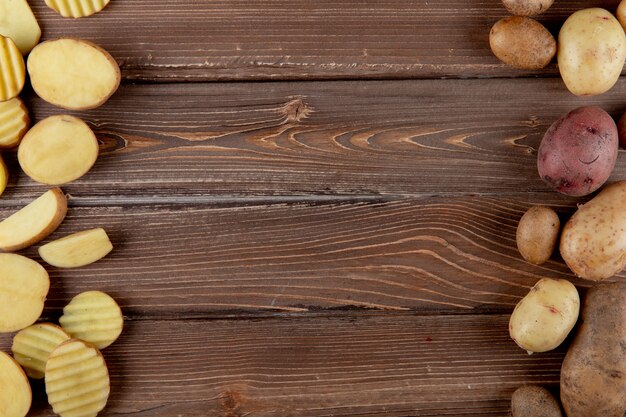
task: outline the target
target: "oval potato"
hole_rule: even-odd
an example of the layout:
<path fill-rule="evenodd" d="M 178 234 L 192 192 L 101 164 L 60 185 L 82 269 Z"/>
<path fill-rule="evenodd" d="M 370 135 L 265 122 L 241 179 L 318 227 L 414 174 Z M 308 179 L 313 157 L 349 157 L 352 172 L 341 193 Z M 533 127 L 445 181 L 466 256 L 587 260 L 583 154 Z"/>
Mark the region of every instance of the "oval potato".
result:
<path fill-rule="evenodd" d="M 517 247 L 523 258 L 530 263 L 538 265 L 545 263 L 551 256 L 557 243 L 560 227 L 560 221 L 558 215 L 550 208 L 543 206 L 533 206 L 523 215 L 519 222 L 516 234 Z"/>
<path fill-rule="evenodd" d="M 556 53 L 556 41 L 550 32 L 538 22 L 530 18 L 518 16 L 510 16 L 497 21 L 490 31 L 489 40 L 491 49 L 495 56 L 503 62 L 514 67 L 522 69 L 540 69 L 548 65 Z"/>
<path fill-rule="evenodd" d="M 527 385 L 519 388 L 513 393 L 511 401 L 511 409 L 512 417 L 562 417 L 561 407 L 557 399 L 546 389 L 539 386 Z"/>
<path fill-rule="evenodd" d="M 510 13 L 514 15 L 527 16 L 533 16 L 538 15 L 544 12 L 552 6 L 554 0 L 502 0 L 503 5 Z"/>

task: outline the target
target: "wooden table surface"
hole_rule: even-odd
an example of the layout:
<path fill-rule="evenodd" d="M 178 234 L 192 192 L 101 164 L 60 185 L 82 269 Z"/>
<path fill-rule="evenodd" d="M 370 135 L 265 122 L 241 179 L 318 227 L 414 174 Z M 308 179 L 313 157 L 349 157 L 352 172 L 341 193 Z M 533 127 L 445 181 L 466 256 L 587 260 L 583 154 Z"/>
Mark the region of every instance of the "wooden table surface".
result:
<path fill-rule="evenodd" d="M 487 44 L 490 25 L 507 14 L 498 0 L 117 0 L 95 17 L 77 20 L 60 18 L 40 0 L 30 0 L 47 40 L 67 35 L 92 40 L 109 50 L 122 67 L 123 83 L 116 95 L 100 109 L 76 113 L 96 130 L 103 152 L 89 175 L 63 188 L 70 200 L 69 216 L 51 239 L 85 228 L 101 226 L 108 230 L 116 248 L 105 260 L 78 270 L 49 269 L 53 281 L 43 318 L 57 321 L 63 306 L 77 293 L 96 288 L 118 299 L 127 319 L 122 338 L 104 352 L 111 373 L 112 393 L 104 416 L 253 416 L 508 416 L 510 393 L 522 384 L 541 384 L 557 391 L 563 349 L 529 356 L 509 339 L 507 325 L 512 308 L 540 277 L 567 278 L 585 288 L 557 258 L 540 267 L 526 264 L 516 251 L 515 230 L 522 213 L 533 204 L 549 204 L 566 218 L 583 199 L 566 198 L 548 190 L 536 173 L 536 150 L 545 130 L 557 117 L 582 104 L 600 105 L 617 118 L 626 110 L 626 84 L 623 78 L 608 94 L 580 99 L 567 92 L 554 64 L 545 70 L 528 72 L 508 68 L 494 59 Z M 12 182 L 0 201 L 2 218 L 46 190 L 19 172 L 14 153 L 7 153 Z M 619 1 L 559 0 L 540 20 L 555 34 L 567 16 L 579 8 L 599 6 L 614 10 Z M 24 95 L 35 120 L 61 112 L 27 91 Z M 35 384 L 32 416 L 52 416 L 41 384 Z M 613 179 L 626 177 L 626 153 L 620 152 Z M 0 349 L 9 350 L 12 335 L 1 335 Z M 39 260 L 35 247 L 22 252 Z"/>

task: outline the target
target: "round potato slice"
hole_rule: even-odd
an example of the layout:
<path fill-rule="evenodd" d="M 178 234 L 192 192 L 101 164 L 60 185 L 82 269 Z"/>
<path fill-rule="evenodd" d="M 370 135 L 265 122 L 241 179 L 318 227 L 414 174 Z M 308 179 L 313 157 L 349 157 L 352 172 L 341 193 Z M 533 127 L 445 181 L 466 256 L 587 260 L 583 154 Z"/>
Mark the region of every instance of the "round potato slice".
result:
<path fill-rule="evenodd" d="M 108 4 L 110 0 L 45 0 L 46 4 L 64 17 L 80 18 L 90 16 L 103 10 Z"/>
<path fill-rule="evenodd" d="M 88 125 L 78 118 L 67 115 L 56 115 L 44 119 L 31 128 L 24 137 L 18 149 L 18 159 L 21 167 L 27 175 L 37 182 L 52 185 L 60 185 L 76 180 L 88 172 L 94 164 L 98 156 L 98 142 L 95 135 Z"/>
<path fill-rule="evenodd" d="M 21 91 L 25 82 L 25 67 L 23 58 L 21 53 L 15 44 L 12 39 L 0 35 L 0 102 L 6 101 L 16 97 Z"/>
<path fill-rule="evenodd" d="M 27 109 L 19 98 L 15 98 L 4 102 L 0 102 L 0 149 L 9 149 L 18 145 L 28 129 L 30 122 Z"/>
<path fill-rule="evenodd" d="M 5 353 L 0 351 L 0 415 L 3 417 L 25 417 L 30 409 L 32 401 L 32 391 L 28 379 L 23 371 L 20 367 L 10 356 Z"/>
<path fill-rule="evenodd" d="M 88 291 L 80 294 L 74 297 L 68 305 L 64 308 L 62 317 L 59 319 L 62 328 L 73 337 L 92 343 L 100 349 L 102 349 L 110 345 L 118 338 L 122 331 L 123 327 L 123 316 L 120 308 L 113 298 L 103 292 L 97 291 Z"/>
<path fill-rule="evenodd" d="M 62 417 L 88 417 L 95 416 L 105 408 L 110 391 L 110 381 L 106 364 L 99 350 L 94 346 L 81 340 L 70 339 L 57 347 L 49 356 L 45 370 L 45 382 L 48 401 L 56 414 Z"/>
<path fill-rule="evenodd" d="M 113 248 L 105 229 L 97 228 L 76 233 L 49 243 L 40 247 L 39 252 L 41 258 L 49 264 L 61 268 L 73 268 L 85 266 L 95 262 L 106 256 Z"/>
<path fill-rule="evenodd" d="M 0 332 L 12 332 L 20 330 L 33 324 L 41 315 L 50 284 L 48 273 L 39 263 L 20 255 L 14 254 L 0 254 Z"/>
<path fill-rule="evenodd" d="M 71 110 L 83 110 L 96 108 L 105 103 L 108 99 L 118 88 L 121 78 L 120 70 L 116 62 L 108 52 L 93 43 L 78 39 L 62 38 L 57 40 L 47 41 L 39 44 L 30 53 L 27 65 L 32 87 L 41 98 L 54 105 Z"/>
<path fill-rule="evenodd" d="M 40 379 L 44 378 L 45 366 L 51 352 L 62 343 L 71 338 L 59 326 L 49 323 L 38 323 L 22 330 L 16 334 L 13 340 L 12 349 L 13 355 L 15 359 L 24 369 L 27 375 L 34 379 Z"/>

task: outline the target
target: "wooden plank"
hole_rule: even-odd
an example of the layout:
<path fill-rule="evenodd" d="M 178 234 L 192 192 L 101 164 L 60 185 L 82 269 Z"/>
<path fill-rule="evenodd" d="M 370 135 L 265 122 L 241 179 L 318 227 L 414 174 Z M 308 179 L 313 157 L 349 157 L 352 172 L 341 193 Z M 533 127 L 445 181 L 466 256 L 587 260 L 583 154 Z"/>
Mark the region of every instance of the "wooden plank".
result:
<path fill-rule="evenodd" d="M 342 317 L 282 318 L 262 320 L 166 321 L 129 321 L 120 340 L 103 352 L 109 366 L 113 385 L 110 403 L 102 416 L 132 415 L 140 417 L 182 415 L 187 416 L 253 417 L 296 416 L 507 416 L 511 392 L 523 384 L 539 384 L 556 389 L 564 350 L 528 355 L 514 344 L 508 335 L 506 315 L 487 315 L 422 317 L 410 315 L 385 314 L 381 315 L 347 315 Z M 45 407 L 45 396 L 39 384 L 35 391 L 37 401 L 31 416 L 53 416 Z M 0 349 L 9 349 L 11 337 L 4 335 L 0 337 Z"/>
<path fill-rule="evenodd" d="M 512 69 L 500 63 L 491 53 L 488 43 L 489 30 L 496 21 L 508 14 L 499 1 L 449 0 L 316 0 L 230 0 L 208 1 L 186 0 L 125 0 L 111 3 L 105 11 L 88 19 L 64 19 L 48 9 L 42 1 L 31 2 L 43 28 L 45 40 L 65 36 L 81 37 L 97 42 L 109 50 L 122 66 L 124 78 L 132 80 L 188 81 L 227 80 L 387 78 L 464 77 L 509 77 L 558 74 L 555 63 L 545 70 L 531 72 Z M 585 7 L 605 7 L 614 11 L 620 1 L 563 0 L 556 3 L 540 20 L 556 35 L 561 25 L 572 12 Z"/>
<path fill-rule="evenodd" d="M 77 113 L 95 128 L 102 143 L 102 154 L 93 172 L 65 189 L 77 198 L 91 199 L 103 196 L 107 201 L 143 201 L 155 197 L 157 201 L 174 201 L 177 197 L 206 199 L 250 196 L 357 195 L 446 195 L 479 194 L 502 195 L 524 191 L 552 193 L 536 174 L 536 150 L 545 131 L 559 116 L 580 105 L 601 105 L 617 118 L 625 111 L 626 84 L 622 83 L 604 96 L 580 99 L 562 90 L 559 80 L 532 79 L 434 80 L 412 81 L 125 85 L 106 106 L 92 111 Z M 14 155 L 8 155 L 13 176 L 7 195 L 11 201 L 24 201 L 42 191 L 18 173 Z M 31 96 L 28 102 L 37 120 L 60 111 Z M 614 179 L 626 177 L 625 155 L 621 151 Z"/>

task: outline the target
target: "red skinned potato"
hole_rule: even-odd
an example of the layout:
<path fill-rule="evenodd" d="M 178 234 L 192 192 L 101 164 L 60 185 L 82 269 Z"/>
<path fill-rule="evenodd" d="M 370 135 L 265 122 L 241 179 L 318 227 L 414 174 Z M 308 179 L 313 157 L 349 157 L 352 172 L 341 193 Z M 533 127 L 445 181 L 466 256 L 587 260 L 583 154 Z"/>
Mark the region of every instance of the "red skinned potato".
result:
<path fill-rule="evenodd" d="M 602 186 L 608 179 L 616 163 L 618 148 L 618 131 L 615 123 L 609 114 L 597 107 L 580 107 L 570 112 L 553 123 L 544 136 L 539 147 L 537 164 L 540 177 L 555 190 L 561 193 L 572 196 L 582 196 L 590 194 Z"/>

